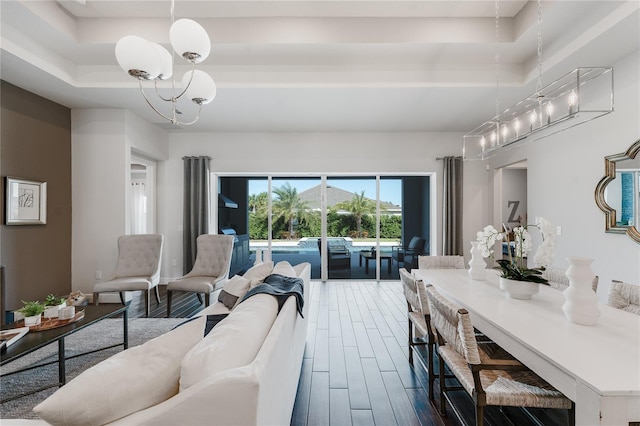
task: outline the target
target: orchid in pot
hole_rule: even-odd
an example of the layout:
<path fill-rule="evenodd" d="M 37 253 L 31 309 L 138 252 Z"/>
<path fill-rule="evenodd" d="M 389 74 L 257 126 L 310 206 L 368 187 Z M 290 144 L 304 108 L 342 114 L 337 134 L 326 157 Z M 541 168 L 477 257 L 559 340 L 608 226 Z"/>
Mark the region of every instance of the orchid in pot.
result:
<path fill-rule="evenodd" d="M 509 248 L 507 259 L 495 260 L 499 264 L 496 268 L 501 271 L 500 287 L 512 298 L 528 299 L 539 291 L 538 284 L 548 284 L 548 280 L 542 275 L 546 267 L 552 263 L 555 249 L 554 235 L 551 223 L 546 219 L 541 217 L 536 219 L 535 225 L 519 226 L 513 229 L 513 247 L 509 232 L 498 232 L 491 224 L 477 234 L 477 240 L 483 257 L 489 257 L 493 255 L 493 249 L 496 241 L 506 240 Z M 528 230 L 531 226 L 540 230 L 543 240 L 534 257 L 535 267 L 530 268 L 527 264 L 527 255 L 532 251 L 531 237 Z"/>

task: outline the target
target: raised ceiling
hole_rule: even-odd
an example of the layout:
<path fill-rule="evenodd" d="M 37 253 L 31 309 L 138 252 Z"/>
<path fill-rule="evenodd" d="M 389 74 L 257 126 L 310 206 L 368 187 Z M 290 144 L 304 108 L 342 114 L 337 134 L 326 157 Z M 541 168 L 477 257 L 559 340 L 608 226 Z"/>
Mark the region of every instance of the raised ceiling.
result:
<path fill-rule="evenodd" d="M 132 33 L 169 46 L 170 2 L 149 0 L 133 1 L 103 0 L 35 1 L 1 0 L 1 79 L 72 108 L 124 108 L 147 120 L 177 131 L 218 132 L 286 132 L 401 131 L 468 132 L 495 113 L 496 80 L 499 85 L 500 104 L 506 106 L 535 91 L 537 72 L 537 1 L 500 1 L 499 74 L 495 75 L 495 1 L 297 0 L 175 1 L 175 16 L 195 19 L 206 28 L 213 42 L 212 55 L 200 66 L 215 78 L 218 88 L 217 98 L 203 109 L 201 120 L 194 126 L 175 128 L 152 113 L 138 92 L 137 83 L 118 68 L 113 51 L 118 38 Z M 579 66 L 609 66 L 640 48 L 640 1 L 543 1 L 543 85 Z M 181 66 L 176 71 L 178 82 L 188 67 Z"/>

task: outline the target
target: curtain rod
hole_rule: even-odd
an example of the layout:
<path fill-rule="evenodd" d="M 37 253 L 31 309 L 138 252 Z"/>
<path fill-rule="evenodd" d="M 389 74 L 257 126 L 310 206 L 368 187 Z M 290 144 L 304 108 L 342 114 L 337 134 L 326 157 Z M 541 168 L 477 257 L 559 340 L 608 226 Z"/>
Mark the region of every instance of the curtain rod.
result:
<path fill-rule="evenodd" d="M 183 156 L 182 159 L 185 160 L 183 159 L 196 158 L 205 158 L 211 160 L 212 158 L 208 156 Z"/>
<path fill-rule="evenodd" d="M 436 157 L 436 161 L 444 160 L 447 157 Z M 452 157 L 457 159 L 460 158 L 461 160 L 462 156 L 454 156 L 456 157 Z"/>

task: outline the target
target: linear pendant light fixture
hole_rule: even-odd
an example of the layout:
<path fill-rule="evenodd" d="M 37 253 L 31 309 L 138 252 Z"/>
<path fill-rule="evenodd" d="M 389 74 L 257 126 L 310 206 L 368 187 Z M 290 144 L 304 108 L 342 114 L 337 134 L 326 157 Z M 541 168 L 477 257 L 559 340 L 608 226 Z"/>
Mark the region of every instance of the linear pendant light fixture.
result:
<path fill-rule="evenodd" d="M 501 112 L 497 107 L 496 116 L 464 136 L 463 147 L 463 160 L 483 160 L 535 140 L 543 138 L 607 114 L 613 111 L 613 67 L 584 67 L 578 68 L 563 76 L 545 87 L 541 86 L 542 54 L 542 35 L 541 31 L 542 17 L 542 0 L 538 0 L 538 79 L 535 93 Z M 499 57 L 496 51 L 496 75 L 499 71 Z M 496 105 L 500 105 L 497 95 Z"/>
<path fill-rule="evenodd" d="M 140 92 L 150 107 L 160 116 L 176 125 L 191 125 L 198 121 L 202 105 L 210 103 L 216 96 L 216 85 L 210 75 L 200 70 L 195 70 L 195 65 L 205 60 L 211 51 L 211 44 L 210 39 L 206 31 L 201 25 L 190 19 L 174 20 L 174 0 L 171 0 L 171 25 L 169 33 L 171 44 L 175 52 L 191 64 L 191 69 L 185 73 L 181 81 L 183 90 L 177 94 L 174 73 L 175 57 L 159 44 L 148 41 L 141 37 L 131 35 L 121 38 L 117 43 L 115 49 L 116 58 L 122 69 L 139 82 Z M 198 105 L 197 113 L 194 119 L 190 121 L 180 121 L 177 116 L 183 113 L 177 108 L 177 101 L 184 97 Z M 168 103 L 171 111 L 167 114 L 163 113 L 146 95 L 143 85 L 144 81 L 153 81 L 158 101 Z M 171 95 L 167 97 L 161 95 L 158 86 L 158 82 L 171 78 Z"/>

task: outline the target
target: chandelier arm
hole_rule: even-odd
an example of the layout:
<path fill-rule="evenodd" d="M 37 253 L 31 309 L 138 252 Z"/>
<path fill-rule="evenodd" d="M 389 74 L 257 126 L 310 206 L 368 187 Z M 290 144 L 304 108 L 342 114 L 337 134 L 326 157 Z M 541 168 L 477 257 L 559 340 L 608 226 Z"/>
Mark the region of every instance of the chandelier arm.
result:
<path fill-rule="evenodd" d="M 148 98 L 143 89 L 142 82 L 139 78 L 139 85 L 140 91 L 142 95 L 147 103 L 158 115 L 171 122 L 176 125 L 176 119 L 168 116 L 160 112 L 152 103 Z M 175 111 L 175 108 L 172 109 Z"/>
<path fill-rule="evenodd" d="M 192 62 L 191 76 L 190 77 L 189 81 L 186 86 L 183 90 L 179 95 L 175 96 L 174 100 L 177 100 L 181 98 L 186 92 L 189 88 L 192 82 L 194 76 L 195 66 L 196 65 L 195 62 Z"/>
<path fill-rule="evenodd" d="M 154 86 L 156 94 L 161 100 L 168 102 L 172 102 L 173 100 L 173 98 L 166 98 L 161 95 L 157 85 L 157 80 L 154 80 Z"/>
<path fill-rule="evenodd" d="M 199 105 L 198 111 L 193 121 L 189 122 L 184 122 L 178 121 L 176 120 L 174 124 L 181 125 L 191 125 L 195 123 L 199 120 L 200 114 L 202 108 L 202 104 L 201 103 L 197 104 Z"/>

